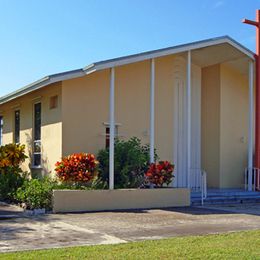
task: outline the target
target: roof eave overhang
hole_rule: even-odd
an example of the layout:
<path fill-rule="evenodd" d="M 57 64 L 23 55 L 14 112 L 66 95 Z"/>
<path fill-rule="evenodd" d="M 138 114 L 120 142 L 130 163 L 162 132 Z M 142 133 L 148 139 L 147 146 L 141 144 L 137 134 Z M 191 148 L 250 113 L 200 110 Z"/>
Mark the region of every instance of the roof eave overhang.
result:
<path fill-rule="evenodd" d="M 71 79 L 80 77 L 102 70 L 125 65 L 138 62 L 160 57 L 170 55 L 176 54 L 202 48 L 209 47 L 215 45 L 227 43 L 240 51 L 246 55 L 249 59 L 254 60 L 254 53 L 249 50 L 228 36 L 224 36 L 207 40 L 181 45 L 174 47 L 167 48 L 133 55 L 99 62 L 91 64 L 87 66 L 82 69 L 61 73 L 48 76 L 30 84 L 19 90 L 0 98 L 0 105 L 15 99 L 31 92 L 37 90 L 46 86 L 57 82 Z"/>
<path fill-rule="evenodd" d="M 27 94 L 42 88 L 48 85 L 61 81 L 76 78 L 81 77 L 85 75 L 85 72 L 82 70 L 76 70 L 78 71 L 73 71 L 65 73 L 56 74 L 45 77 L 28 85 L 23 88 L 4 96 L 0 99 L 0 105 L 1 105 L 8 102 Z"/>
<path fill-rule="evenodd" d="M 168 48 L 156 51 L 148 52 L 121 58 L 98 62 L 91 65 L 91 70 L 88 66 L 82 69 L 85 71 L 89 71 L 92 72 L 119 66 L 127 65 L 128 64 L 142 61 L 174 54 L 195 50 L 220 44 L 228 43 L 229 44 L 243 53 L 250 59 L 254 60 L 254 53 L 247 49 L 243 46 L 226 35 L 225 37 L 216 38 L 208 41 L 203 41 L 191 44 L 180 45 L 176 47 Z"/>

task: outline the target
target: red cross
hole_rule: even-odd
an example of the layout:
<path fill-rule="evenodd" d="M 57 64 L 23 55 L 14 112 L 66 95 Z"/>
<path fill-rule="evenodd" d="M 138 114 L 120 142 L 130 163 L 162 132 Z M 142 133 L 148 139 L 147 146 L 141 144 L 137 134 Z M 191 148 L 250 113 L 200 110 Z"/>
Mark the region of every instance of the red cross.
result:
<path fill-rule="evenodd" d="M 255 121 L 255 159 L 254 163 L 256 168 L 260 168 L 260 10 L 256 10 L 256 21 L 253 21 L 245 19 L 244 18 L 243 23 L 254 25 L 256 28 L 256 46 L 255 63 L 256 83 L 256 101 L 255 99 L 256 104 Z"/>

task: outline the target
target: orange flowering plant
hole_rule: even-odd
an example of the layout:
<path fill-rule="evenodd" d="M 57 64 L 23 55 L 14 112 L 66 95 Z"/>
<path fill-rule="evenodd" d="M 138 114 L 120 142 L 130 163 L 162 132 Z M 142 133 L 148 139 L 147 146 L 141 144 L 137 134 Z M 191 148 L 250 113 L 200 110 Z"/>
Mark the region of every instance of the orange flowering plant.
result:
<path fill-rule="evenodd" d="M 0 173 L 8 173 L 16 171 L 18 171 L 19 167 L 19 165 L 23 162 L 24 162 L 27 157 L 25 154 L 25 145 L 15 144 L 6 144 L 8 145 L 0 146 Z"/>
<path fill-rule="evenodd" d="M 55 166 L 56 166 L 55 170 L 58 177 L 61 181 L 66 182 L 83 183 L 87 183 L 91 181 L 97 176 L 98 170 L 98 162 L 93 154 L 83 153 L 76 153 L 63 158 L 62 159 L 62 160 L 56 163 Z"/>
<path fill-rule="evenodd" d="M 164 184 L 169 185 L 171 182 L 174 176 L 173 173 L 174 167 L 173 163 L 172 165 L 169 161 L 161 161 L 158 163 L 154 163 L 150 164 L 150 165 L 147 172 L 145 174 L 146 177 L 149 182 L 153 184 L 157 187 L 162 187 L 163 185 Z"/>

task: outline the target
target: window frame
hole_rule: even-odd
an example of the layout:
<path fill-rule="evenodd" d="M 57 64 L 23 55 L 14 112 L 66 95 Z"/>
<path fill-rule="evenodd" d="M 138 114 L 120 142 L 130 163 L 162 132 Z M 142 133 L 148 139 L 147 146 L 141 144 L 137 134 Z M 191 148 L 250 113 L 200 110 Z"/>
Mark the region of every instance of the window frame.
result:
<path fill-rule="evenodd" d="M 105 148 L 108 149 L 109 149 L 110 143 L 110 128 L 109 124 L 104 124 L 105 126 Z M 119 128 L 120 124 L 115 124 L 115 138 L 118 138 L 119 136 Z"/>
<path fill-rule="evenodd" d="M 20 109 L 15 109 L 14 112 L 14 126 L 13 139 L 14 143 L 19 144 L 20 142 L 20 131 L 21 117 L 21 113 Z M 17 116 L 18 114 L 18 118 Z"/>
<path fill-rule="evenodd" d="M 33 103 L 33 130 L 32 155 L 32 168 L 41 168 L 42 166 L 42 142 L 41 137 L 42 133 L 41 129 L 42 125 L 42 102 L 40 101 Z M 40 123 L 37 127 L 36 116 L 36 112 L 37 114 L 36 107 L 38 105 L 40 105 Z M 39 156 L 39 164 L 35 164 L 36 160 L 35 157 L 38 156 Z M 39 126 L 39 135 L 37 139 L 36 137 L 36 131 Z"/>
<path fill-rule="evenodd" d="M 0 146 L 4 145 L 3 144 L 3 132 L 4 122 L 4 118 L 1 114 L 0 116 Z"/>

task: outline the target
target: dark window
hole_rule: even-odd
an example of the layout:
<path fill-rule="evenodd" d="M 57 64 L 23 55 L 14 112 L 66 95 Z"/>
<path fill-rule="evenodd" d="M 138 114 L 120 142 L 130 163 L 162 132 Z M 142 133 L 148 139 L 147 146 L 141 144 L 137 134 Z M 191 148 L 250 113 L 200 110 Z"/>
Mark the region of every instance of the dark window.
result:
<path fill-rule="evenodd" d="M 3 145 L 3 118 L 4 117 L 0 116 L 0 145 Z"/>
<path fill-rule="evenodd" d="M 106 148 L 109 148 L 110 140 L 110 128 L 108 127 L 106 127 L 105 145 Z"/>
<path fill-rule="evenodd" d="M 110 142 L 110 127 L 108 126 L 106 127 L 105 142 L 105 147 L 108 148 L 109 148 Z M 118 127 L 116 124 L 115 129 L 115 138 L 118 137 Z"/>
<path fill-rule="evenodd" d="M 15 113 L 15 125 L 14 138 L 14 142 L 16 143 L 20 143 L 20 110 L 16 110 Z"/>
<path fill-rule="evenodd" d="M 40 166 L 41 164 L 41 103 L 38 103 L 34 105 L 34 135 L 33 154 L 33 165 L 36 166 Z"/>
<path fill-rule="evenodd" d="M 34 105 L 34 140 L 41 140 L 41 103 L 38 103 Z"/>

